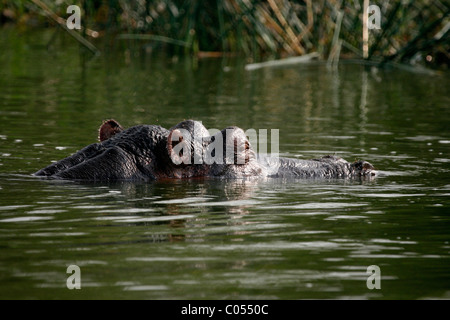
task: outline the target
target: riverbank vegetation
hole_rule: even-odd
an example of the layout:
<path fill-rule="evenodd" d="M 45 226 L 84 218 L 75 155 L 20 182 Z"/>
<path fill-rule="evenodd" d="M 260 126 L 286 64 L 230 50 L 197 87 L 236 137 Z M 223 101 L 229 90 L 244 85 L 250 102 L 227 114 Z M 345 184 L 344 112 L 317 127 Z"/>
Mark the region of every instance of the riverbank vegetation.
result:
<path fill-rule="evenodd" d="M 370 2 L 366 0 L 263 0 L 219 0 L 215 1 L 179 0 L 108 0 L 82 1 L 62 0 L 58 1 L 36 0 L 0 0 L 0 15 L 2 24 L 13 23 L 25 28 L 61 25 L 70 14 L 66 13 L 67 6 L 74 4 L 80 5 L 82 30 L 78 31 L 88 43 L 101 43 L 98 39 L 110 37 L 117 40 L 138 42 L 144 48 L 163 48 L 175 54 L 191 54 L 197 56 L 241 55 L 253 62 L 314 53 L 333 64 L 343 58 L 358 58 L 381 64 L 388 62 L 425 65 L 448 69 L 450 57 L 450 8 L 448 2 L 437 0 L 406 0 L 400 1 L 380 0 Z M 366 23 L 374 22 L 376 11 L 363 14 L 369 4 L 379 7 L 379 28 L 371 28 Z"/>

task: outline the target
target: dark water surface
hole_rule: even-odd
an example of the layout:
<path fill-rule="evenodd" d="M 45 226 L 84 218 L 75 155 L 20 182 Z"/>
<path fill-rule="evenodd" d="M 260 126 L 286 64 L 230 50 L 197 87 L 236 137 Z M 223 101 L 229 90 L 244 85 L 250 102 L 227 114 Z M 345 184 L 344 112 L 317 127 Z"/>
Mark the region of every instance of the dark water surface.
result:
<path fill-rule="evenodd" d="M 85 298 L 90 299 L 273 299 L 338 298 L 391 299 L 450 298 L 450 153 L 450 87 L 448 74 L 432 76 L 396 70 L 373 70 L 357 65 L 341 65 L 337 71 L 329 71 L 324 64 L 303 65 L 285 68 L 244 71 L 244 61 L 237 59 L 206 59 L 195 61 L 122 50 L 119 45 L 99 58 L 89 59 L 71 38 L 60 34 L 49 51 L 46 46 L 53 32 L 38 30 L 24 34 L 11 29 L 0 29 L 0 292 L 0 298 L 27 299 Z M 305 159 L 335 153 L 348 160 L 365 159 L 381 170 L 376 180 L 231 180 L 203 179 L 146 183 L 86 183 L 42 180 L 29 176 L 35 171 L 96 141 L 98 125 L 106 118 L 115 118 L 126 127 L 138 124 L 159 124 L 167 128 L 184 119 L 197 118 L 208 128 L 223 128 L 230 125 L 258 129 L 280 129 L 280 155 Z M 68 265 L 78 265 L 81 271 L 81 290 L 69 290 L 66 285 Z M 381 289 L 368 289 L 366 282 L 370 264 L 381 269 Z"/>

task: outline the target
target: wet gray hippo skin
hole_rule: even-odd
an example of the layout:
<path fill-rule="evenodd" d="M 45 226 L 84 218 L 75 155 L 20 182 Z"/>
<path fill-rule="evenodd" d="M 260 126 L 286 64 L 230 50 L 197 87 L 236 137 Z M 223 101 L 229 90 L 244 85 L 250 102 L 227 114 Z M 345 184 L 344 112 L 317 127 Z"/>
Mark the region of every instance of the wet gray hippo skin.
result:
<path fill-rule="evenodd" d="M 200 176 L 204 176 L 205 172 L 199 172 L 204 168 L 194 165 L 190 166 L 180 165 L 175 165 L 168 154 L 168 139 L 174 129 L 183 128 L 188 128 L 193 135 L 194 121 L 183 121 L 169 130 L 157 125 L 138 125 L 125 130 L 114 120 L 108 120 L 103 123 L 99 130 L 99 143 L 91 144 L 72 155 L 38 171 L 33 175 L 65 179 L 100 181 L 129 180 L 152 180 L 166 178 L 180 178 Z M 206 133 L 208 131 L 200 124 Z"/>
<path fill-rule="evenodd" d="M 343 159 L 335 156 L 326 156 L 318 159 L 306 160 L 256 155 L 243 130 L 237 127 L 228 127 L 214 135 L 210 136 L 208 131 L 200 122 L 192 120 L 183 121 L 168 130 L 158 125 L 140 125 L 124 130 L 116 120 L 108 120 L 103 123 L 99 130 L 99 143 L 91 144 L 72 155 L 34 173 L 34 175 L 58 179 L 101 181 L 130 180 L 153 180 L 171 178 L 215 177 L 239 178 L 244 177 L 313 178 L 337 178 L 370 177 L 375 175 L 374 167 L 366 161 L 358 161 L 350 163 Z M 220 148 L 224 152 L 217 152 Z"/>

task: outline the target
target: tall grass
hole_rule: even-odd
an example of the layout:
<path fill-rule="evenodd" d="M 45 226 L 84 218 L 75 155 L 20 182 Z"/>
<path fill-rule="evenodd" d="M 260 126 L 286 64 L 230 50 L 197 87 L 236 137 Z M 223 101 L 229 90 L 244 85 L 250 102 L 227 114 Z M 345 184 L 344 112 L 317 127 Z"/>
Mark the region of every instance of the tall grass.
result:
<path fill-rule="evenodd" d="M 381 30 L 369 30 L 368 52 L 364 53 L 362 48 L 363 22 L 363 0 L 357 0 L 224 0 L 210 1 L 188 0 L 105 0 L 89 1 L 80 1 L 84 13 L 83 20 L 91 28 L 120 34 L 121 38 L 136 39 L 152 42 L 162 42 L 169 46 L 181 46 L 184 53 L 216 52 L 241 54 L 253 60 L 261 60 L 264 56 L 281 57 L 307 54 L 316 51 L 324 58 L 357 57 L 380 61 L 415 62 L 420 55 L 426 57 L 438 55 L 449 61 L 450 25 L 448 2 L 437 0 L 380 0 L 371 2 L 381 8 Z M 21 11 L 40 12 L 30 1 L 14 1 L 0 0 L 0 12 L 16 8 Z M 65 8 L 74 2 L 66 0 L 58 2 L 46 0 L 46 4 L 59 14 L 65 16 Z"/>

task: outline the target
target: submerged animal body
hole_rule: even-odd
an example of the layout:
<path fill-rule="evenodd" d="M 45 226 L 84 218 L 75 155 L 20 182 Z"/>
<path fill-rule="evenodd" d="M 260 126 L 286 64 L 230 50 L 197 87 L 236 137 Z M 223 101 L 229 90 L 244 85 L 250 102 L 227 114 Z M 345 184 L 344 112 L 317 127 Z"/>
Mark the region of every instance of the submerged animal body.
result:
<path fill-rule="evenodd" d="M 375 175 L 374 167 L 366 161 L 358 161 L 350 163 L 340 157 L 332 156 L 325 156 L 317 159 L 305 160 L 263 155 L 256 155 L 244 131 L 237 127 L 228 127 L 213 135 L 198 121 L 190 120 L 183 121 L 169 129 L 156 125 L 138 125 L 125 130 L 116 120 L 108 120 L 103 123 L 99 130 L 99 142 L 91 144 L 68 157 L 52 164 L 34 173 L 35 176 L 48 177 L 58 179 L 101 181 L 132 180 L 154 180 L 170 178 L 217 177 L 235 178 L 252 177 L 299 178 L 337 178 L 370 177 Z"/>

